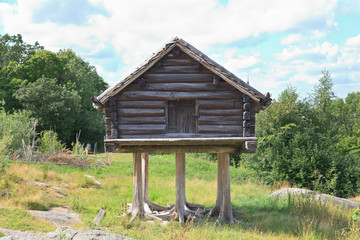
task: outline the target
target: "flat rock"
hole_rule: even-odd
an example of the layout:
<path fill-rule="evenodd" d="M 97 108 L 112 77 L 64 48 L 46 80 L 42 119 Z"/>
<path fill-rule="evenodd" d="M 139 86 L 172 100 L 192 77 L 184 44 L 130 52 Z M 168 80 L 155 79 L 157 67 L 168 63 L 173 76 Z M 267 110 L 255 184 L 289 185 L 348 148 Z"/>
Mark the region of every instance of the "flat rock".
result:
<path fill-rule="evenodd" d="M 18 239 L 25 240 L 56 240 L 61 239 L 68 240 L 66 239 L 79 240 L 90 240 L 88 239 L 95 240 L 134 240 L 134 239 L 127 237 L 111 233 L 107 233 L 95 230 L 96 231 L 86 230 L 77 230 L 73 228 L 69 227 L 62 227 L 53 232 L 47 233 L 46 235 L 39 233 L 24 232 L 16 230 L 12 230 L 4 229 L 0 228 L 0 231 L 7 235 L 0 240 L 20 240 Z"/>
<path fill-rule="evenodd" d="M 0 226 L 0 232 L 1 232 L 7 236 L 1 238 L 1 240 L 20 240 L 18 239 L 27 240 L 35 240 L 42 239 L 39 237 L 45 233 L 38 232 L 24 231 L 1 228 Z"/>
<path fill-rule="evenodd" d="M 327 203 L 329 202 L 335 205 L 343 207 L 352 208 L 358 208 L 360 207 L 360 203 L 347 199 L 320 193 L 313 191 L 304 189 L 294 188 L 284 188 L 271 193 L 271 196 L 278 198 L 282 198 L 287 197 L 289 193 L 290 194 L 296 196 L 300 196 L 311 197 L 323 203 Z"/>
<path fill-rule="evenodd" d="M 47 240 L 53 240 L 64 239 L 81 240 L 85 240 L 89 239 L 94 240 L 134 240 L 134 239 L 127 237 L 111 233 L 107 233 L 96 230 L 92 231 L 93 230 L 77 230 L 73 228 L 69 227 L 63 227 L 58 229 L 54 232 L 49 233 L 43 237 Z"/>
<path fill-rule="evenodd" d="M 70 212 L 70 208 L 66 207 L 56 207 L 58 208 L 53 208 L 49 211 L 44 211 L 28 210 L 29 213 L 38 218 L 54 224 L 56 226 L 63 226 L 75 223 L 82 223 L 79 215 L 75 213 Z"/>
<path fill-rule="evenodd" d="M 35 186 L 50 186 L 48 184 L 41 182 L 35 181 L 31 181 L 27 183 L 30 185 Z"/>

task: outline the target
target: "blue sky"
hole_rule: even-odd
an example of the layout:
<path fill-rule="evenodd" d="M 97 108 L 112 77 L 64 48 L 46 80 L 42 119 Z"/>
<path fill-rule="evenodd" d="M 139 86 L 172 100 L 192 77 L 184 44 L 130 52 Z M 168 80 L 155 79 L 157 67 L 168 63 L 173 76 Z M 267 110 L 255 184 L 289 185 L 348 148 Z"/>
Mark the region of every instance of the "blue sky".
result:
<path fill-rule="evenodd" d="M 360 90 L 360 0 L 306 0 L 298 1 L 276 0 L 269 1 L 243 0 L 184 0 L 180 1 L 164 0 L 131 1 L 113 0 L 0 0 L 0 34 L 21 34 L 26 42 L 33 44 L 36 40 L 48 50 L 57 51 L 61 49 L 71 48 L 79 55 L 96 67 L 99 74 L 111 85 L 124 77 L 172 37 L 179 36 L 193 45 L 244 80 L 249 80 L 251 85 L 263 93 L 270 92 L 275 99 L 289 85 L 296 87 L 301 97 L 307 97 L 320 77 L 322 70 L 326 69 L 331 73 L 334 85 L 334 91 L 337 96 L 345 98 L 348 93 Z"/>

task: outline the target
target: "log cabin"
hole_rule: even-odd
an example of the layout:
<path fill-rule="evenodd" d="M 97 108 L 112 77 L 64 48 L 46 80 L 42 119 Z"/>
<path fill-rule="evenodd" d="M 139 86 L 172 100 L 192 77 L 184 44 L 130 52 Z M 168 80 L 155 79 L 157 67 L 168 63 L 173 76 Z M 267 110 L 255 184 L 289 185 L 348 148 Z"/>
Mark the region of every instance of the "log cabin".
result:
<path fill-rule="evenodd" d="M 228 177 L 229 165 L 229 153 L 237 153 L 252 152 L 256 151 L 257 141 L 255 134 L 255 114 L 269 106 L 271 102 L 270 93 L 264 95 L 214 61 L 183 39 L 176 37 L 169 42 L 126 77 L 99 95 L 92 98 L 93 106 L 98 110 L 105 110 L 106 122 L 106 128 L 105 147 L 108 152 L 121 152 L 134 153 L 134 197 L 131 211 L 134 216 L 144 211 L 143 205 L 147 203 L 154 207 L 147 197 L 147 180 L 147 172 L 143 172 L 146 165 L 142 167 L 141 161 L 147 161 L 148 153 L 176 153 L 177 169 L 177 191 L 176 204 L 179 205 L 176 211 L 180 221 L 188 216 L 184 208 L 188 207 L 185 196 L 185 152 L 209 152 L 218 153 L 219 161 L 218 184 L 218 195 L 219 205 L 215 210 L 222 214 L 227 221 L 233 222 L 231 210 L 229 181 Z M 224 201 L 228 203 L 223 206 Z"/>

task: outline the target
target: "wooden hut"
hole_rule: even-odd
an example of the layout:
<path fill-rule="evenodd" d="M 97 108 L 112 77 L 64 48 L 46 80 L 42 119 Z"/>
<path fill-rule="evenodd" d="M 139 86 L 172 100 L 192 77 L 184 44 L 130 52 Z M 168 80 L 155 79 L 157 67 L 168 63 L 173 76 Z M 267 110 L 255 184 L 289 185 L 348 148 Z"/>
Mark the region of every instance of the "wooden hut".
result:
<path fill-rule="evenodd" d="M 108 151 L 134 153 L 134 193 L 131 211 L 134 216 L 155 209 L 166 209 L 150 202 L 148 198 L 147 181 L 148 174 L 147 169 L 148 153 L 165 153 L 172 152 L 176 153 L 176 203 L 174 209 L 160 216 L 177 216 L 181 222 L 196 211 L 201 211 L 201 206 L 187 203 L 185 195 L 185 152 L 209 152 L 218 153 L 218 194 L 214 212 L 221 214 L 226 221 L 234 222 L 233 215 L 231 210 L 229 176 L 229 153 L 254 152 L 256 148 L 255 125 L 255 114 L 269 105 L 271 101 L 269 94 L 264 95 L 212 60 L 200 51 L 182 39 L 174 38 L 133 72 L 98 96 L 92 98 L 94 107 L 99 110 L 105 110 L 106 118 L 106 135 L 105 146 Z"/>

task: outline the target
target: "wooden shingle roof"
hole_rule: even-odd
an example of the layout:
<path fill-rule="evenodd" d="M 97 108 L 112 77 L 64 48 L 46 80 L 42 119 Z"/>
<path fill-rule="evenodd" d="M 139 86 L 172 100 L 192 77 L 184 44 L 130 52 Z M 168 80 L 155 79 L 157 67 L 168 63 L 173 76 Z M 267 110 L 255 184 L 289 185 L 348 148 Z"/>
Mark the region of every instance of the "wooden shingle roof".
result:
<path fill-rule="evenodd" d="M 192 58 L 200 63 L 205 67 L 237 89 L 248 96 L 255 101 L 259 103 L 262 108 L 266 108 L 271 102 L 270 94 L 263 95 L 262 93 L 255 89 L 219 64 L 209 58 L 209 57 L 181 38 L 176 37 L 170 41 L 159 51 L 155 53 L 148 59 L 139 66 L 133 72 L 113 86 L 109 88 L 99 95 L 92 97 L 93 105 L 97 110 L 101 110 L 110 97 L 114 96 L 139 77 L 155 64 L 163 57 L 169 53 L 174 47 L 178 47 Z"/>

